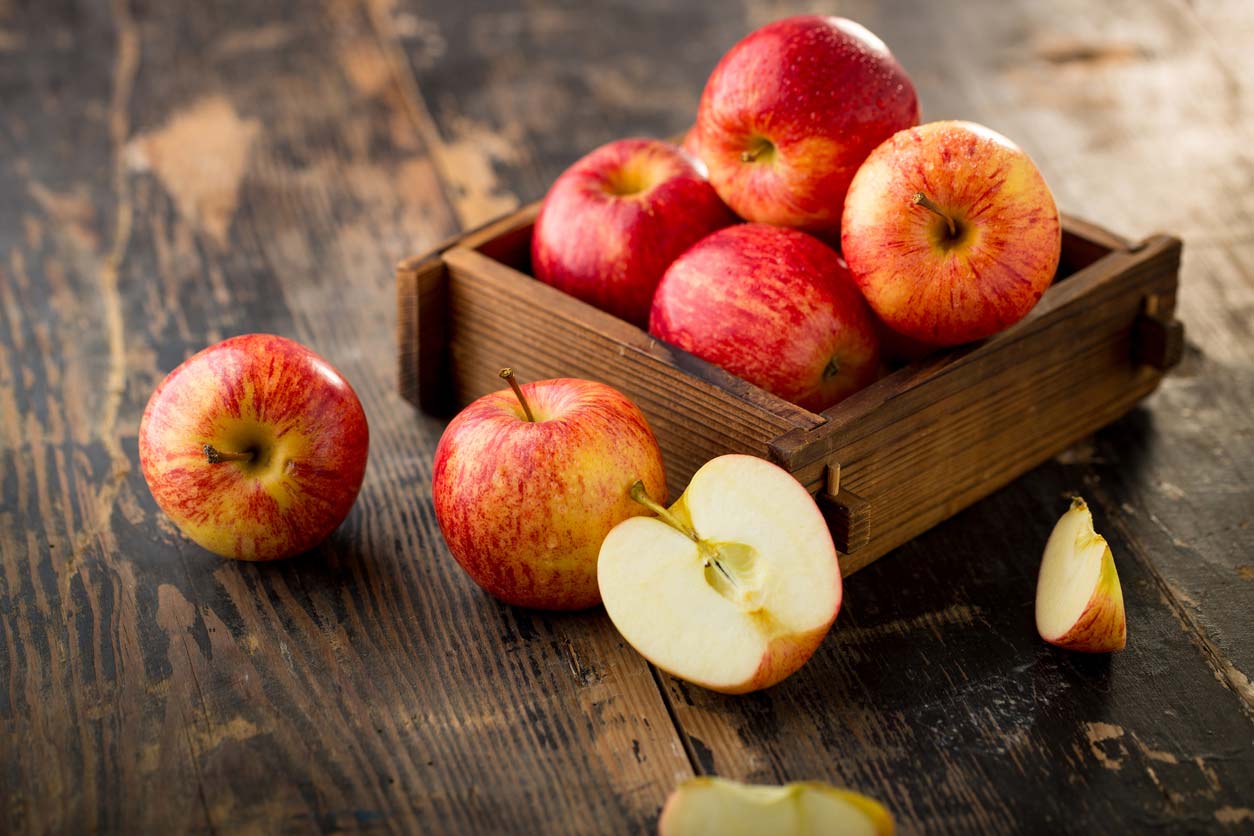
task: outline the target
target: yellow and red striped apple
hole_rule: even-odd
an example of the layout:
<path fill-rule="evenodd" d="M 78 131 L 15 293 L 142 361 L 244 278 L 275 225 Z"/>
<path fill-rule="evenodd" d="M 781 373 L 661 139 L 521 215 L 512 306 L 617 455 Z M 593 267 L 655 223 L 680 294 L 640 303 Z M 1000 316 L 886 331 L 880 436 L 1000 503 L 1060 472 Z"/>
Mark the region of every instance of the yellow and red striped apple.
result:
<path fill-rule="evenodd" d="M 1126 644 L 1126 623 L 1122 591 L 1111 550 L 1104 537 L 1096 533 L 1091 512 L 1082 497 L 1074 497 L 1070 508 L 1057 523 L 1045 547 L 1038 580 L 1035 610 L 1038 633 L 1047 642 L 1069 650 L 1098 653 L 1122 650 Z"/>
<path fill-rule="evenodd" d="M 531 247 L 533 272 L 538 279 L 597 307 L 643 327 L 647 321 L 653 293 L 666 267 L 682 252 L 709 233 L 736 221 L 698 168 L 697 161 L 675 145 L 654 139 L 624 139 L 602 146 L 575 163 L 549 189 L 535 224 Z"/>
<path fill-rule="evenodd" d="M 708 80 L 699 105 L 694 142 L 709 170 L 710 181 L 721 197 L 742 219 L 803 228 L 835 243 L 847 189 L 860 164 L 874 148 L 897 131 L 919 123 L 917 94 L 906 74 L 881 40 L 856 22 L 836 17 L 801 16 L 775 21 L 746 36 L 723 57 Z"/>
<path fill-rule="evenodd" d="M 815 238 L 797 230 L 761 224 L 743 224 L 717 231 L 692 247 L 670 266 L 657 290 L 650 319 L 650 333 L 723 368 L 768 391 L 814 412 L 822 411 L 876 379 L 879 363 L 878 344 L 870 312 L 837 253 Z"/>
<path fill-rule="evenodd" d="M 643 482 L 632 487 L 633 498 L 658 516 L 630 518 L 612 529 L 602 543 L 596 571 L 606 611 L 620 633 L 638 652 L 662 670 L 711 690 L 742 694 L 774 685 L 798 670 L 817 649 L 837 616 L 843 594 L 837 555 L 829 529 L 812 496 L 788 471 L 758 457 L 730 454 L 711 459 L 696 472 L 684 493 L 668 510 L 652 498 Z"/>
<path fill-rule="evenodd" d="M 762 836 L 893 836 L 894 820 L 883 805 L 867 796 L 817 781 L 795 782 L 779 786 L 747 784 L 713 776 L 702 776 L 687 780 L 676 788 L 666 800 L 658 821 L 658 836 Z"/>
<path fill-rule="evenodd" d="M 138 448 L 142 470 L 156 502 L 188 537 L 218 555 L 245 560 L 272 560 L 308 551 L 323 540 L 345 519 L 360 489 L 367 462 L 368 430 L 366 416 L 352 387 L 330 363 L 299 343 L 274 335 L 252 334 L 231 338 L 200 351 L 169 373 L 152 395 L 141 419 Z"/>
<path fill-rule="evenodd" d="M 841 246 L 849 268 L 872 308 L 888 327 L 909 338 L 929 345 L 950 346 L 985 338 L 1016 323 L 1029 312 L 1052 281 L 1061 255 L 1061 228 L 1058 210 L 1045 181 L 1028 156 L 1008 139 L 978 124 L 940 121 L 899 132 L 873 152 L 857 173 L 845 204 Z"/>
<path fill-rule="evenodd" d="M 649 512 L 633 501 L 628 493 L 635 480 L 642 480 L 655 495 L 665 496 L 667 491 L 660 450 L 644 416 L 630 399 L 606 384 L 578 379 L 541 380 L 518 387 L 507 369 L 501 373 L 516 389 L 489 393 L 470 404 L 452 420 L 440 440 L 435 455 L 432 489 L 436 516 L 451 554 L 480 587 L 507 604 L 539 609 L 578 610 L 600 603 L 596 572 L 598 550 L 607 533 L 624 519 Z"/>

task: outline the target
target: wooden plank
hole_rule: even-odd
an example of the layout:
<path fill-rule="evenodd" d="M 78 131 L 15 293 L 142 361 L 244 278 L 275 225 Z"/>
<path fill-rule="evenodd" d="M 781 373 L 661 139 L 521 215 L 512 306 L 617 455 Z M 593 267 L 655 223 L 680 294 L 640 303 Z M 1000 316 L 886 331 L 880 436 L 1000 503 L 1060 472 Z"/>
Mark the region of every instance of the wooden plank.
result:
<path fill-rule="evenodd" d="M 651 827 L 661 797 L 691 770 L 648 667 L 597 613 L 550 616 L 501 607 L 479 592 L 449 557 L 435 523 L 429 490 L 431 457 L 443 424 L 417 414 L 395 394 L 393 262 L 433 246 L 458 225 L 373 21 L 355 4 L 168 3 L 133 11 L 120 0 L 112 8 L 0 4 L 0 85 L 6 92 L 0 139 L 0 699 L 0 833 L 597 832 L 606 822 L 631 831 Z M 147 396 L 166 371 L 208 342 L 243 331 L 277 331 L 309 344 L 347 374 L 363 401 L 372 429 L 370 465 L 362 493 L 346 524 L 313 553 L 271 566 L 229 563 L 189 545 L 155 508 L 136 463 L 136 430 Z"/>

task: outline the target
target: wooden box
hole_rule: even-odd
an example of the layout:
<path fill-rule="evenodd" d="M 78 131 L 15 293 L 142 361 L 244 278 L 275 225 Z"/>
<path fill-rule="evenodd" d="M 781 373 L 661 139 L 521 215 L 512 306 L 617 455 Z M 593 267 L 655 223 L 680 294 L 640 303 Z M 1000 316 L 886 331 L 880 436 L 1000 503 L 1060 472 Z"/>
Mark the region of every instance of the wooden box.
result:
<path fill-rule="evenodd" d="M 663 451 L 672 500 L 680 494 L 699 465 L 720 454 L 737 451 L 765 457 L 788 470 L 815 495 L 831 527 L 846 575 L 871 562 L 1119 417 L 1154 390 L 1164 374 L 1181 356 L 1184 329 L 1173 317 L 1181 242 L 1163 234 L 1133 244 L 1090 224 L 1065 216 L 1061 264 L 1055 282 L 1023 322 L 982 342 L 942 352 L 898 370 L 819 415 L 798 407 L 528 276 L 530 239 L 538 203 L 398 265 L 399 382 L 403 396 L 430 413 L 447 414 L 503 384 L 498 369 L 512 366 L 523 381 L 568 376 L 604 381 L 626 393 L 643 409 Z"/>

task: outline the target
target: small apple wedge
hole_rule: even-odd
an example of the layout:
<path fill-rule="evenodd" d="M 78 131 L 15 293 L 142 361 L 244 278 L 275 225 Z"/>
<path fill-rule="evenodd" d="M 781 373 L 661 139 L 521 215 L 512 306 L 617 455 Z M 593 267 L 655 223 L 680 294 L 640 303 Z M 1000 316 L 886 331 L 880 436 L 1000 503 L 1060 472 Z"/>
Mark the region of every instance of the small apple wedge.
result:
<path fill-rule="evenodd" d="M 756 836 L 761 833 L 776 836 L 892 836 L 894 828 L 892 817 L 880 803 L 857 793 L 836 788 L 821 782 L 796 782 L 781 786 L 751 785 L 714 777 L 698 777 L 685 782 L 675 789 L 667 799 L 659 819 L 659 836 L 700 836 L 705 833 L 725 836 Z"/>
<path fill-rule="evenodd" d="M 598 560 L 598 583 L 607 613 L 623 637 L 654 665 L 680 678 L 723 693 L 744 693 L 774 685 L 806 663 L 833 623 L 841 603 L 842 586 L 836 551 L 828 528 L 812 497 L 789 473 L 762 459 L 744 455 L 727 455 L 713 459 L 698 470 L 683 495 L 667 510 L 651 499 L 640 483 L 632 487 L 632 497 L 659 516 L 626 519 L 611 530 L 602 544 Z"/>
<path fill-rule="evenodd" d="M 1038 580 L 1035 610 L 1038 633 L 1045 641 L 1069 650 L 1096 653 L 1114 652 L 1123 649 L 1126 643 L 1126 623 L 1122 593 L 1111 550 L 1103 537 L 1095 532 L 1091 513 L 1083 498 L 1074 497 L 1070 508 L 1057 523 L 1046 545 Z"/>

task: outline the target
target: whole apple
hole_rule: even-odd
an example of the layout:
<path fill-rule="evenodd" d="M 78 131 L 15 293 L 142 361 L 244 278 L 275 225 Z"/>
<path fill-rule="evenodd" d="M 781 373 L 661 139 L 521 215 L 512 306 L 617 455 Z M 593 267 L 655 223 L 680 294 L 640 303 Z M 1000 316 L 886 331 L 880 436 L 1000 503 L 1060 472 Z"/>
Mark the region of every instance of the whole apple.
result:
<path fill-rule="evenodd" d="M 451 554 L 477 584 L 504 603 L 537 609 L 576 610 L 598 605 L 597 556 L 602 540 L 615 525 L 632 516 L 649 513 L 629 497 L 633 482 L 642 479 L 657 496 L 667 495 L 661 452 L 642 412 L 625 396 L 608 385 L 580 379 L 552 379 L 488 394 L 470 404 L 454 418 L 439 441 L 434 460 L 433 495 L 436 516 Z"/>
<path fill-rule="evenodd" d="M 218 555 L 245 560 L 272 560 L 308 551 L 323 540 L 345 519 L 360 489 L 367 462 L 368 430 L 366 416 L 352 387 L 327 361 L 299 343 L 275 335 L 251 334 L 231 338 L 200 351 L 169 373 L 153 393 L 140 421 L 138 447 L 142 471 L 157 504 L 189 538 Z"/>
<path fill-rule="evenodd" d="M 657 283 L 674 258 L 710 232 L 734 222 L 734 218 L 707 181 L 696 160 L 674 145 L 654 139 L 624 139 L 602 146 L 575 163 L 551 186 L 535 223 L 531 249 L 534 274 L 538 279 L 605 311 L 644 327 Z"/>
<path fill-rule="evenodd" d="M 870 312 L 837 253 L 805 232 L 762 224 L 745 224 L 722 229 L 697 243 L 670 266 L 657 290 L 650 321 L 650 333 L 725 369 L 762 388 L 811 411 L 822 411 L 875 380 L 879 369 L 879 349 Z"/>
<path fill-rule="evenodd" d="M 894 331 L 925 344 L 948 346 L 985 338 L 1019 321 L 1030 311 L 1053 280 L 1060 259 L 1061 229 L 1059 214 L 1049 188 L 1031 159 L 1011 141 L 987 128 L 970 122 L 934 122 L 897 133 L 872 153 L 854 179 L 845 205 L 841 247 L 856 282 L 879 317 Z"/>
<path fill-rule="evenodd" d="M 919 123 L 919 109 L 915 91 L 907 75 L 881 40 L 856 22 L 837 17 L 799 16 L 770 23 L 742 39 L 721 59 L 705 86 L 698 111 L 695 142 L 709 170 L 710 181 L 720 196 L 742 219 L 803 228 L 835 243 L 846 191 L 860 164 L 875 147 L 897 131 Z"/>

